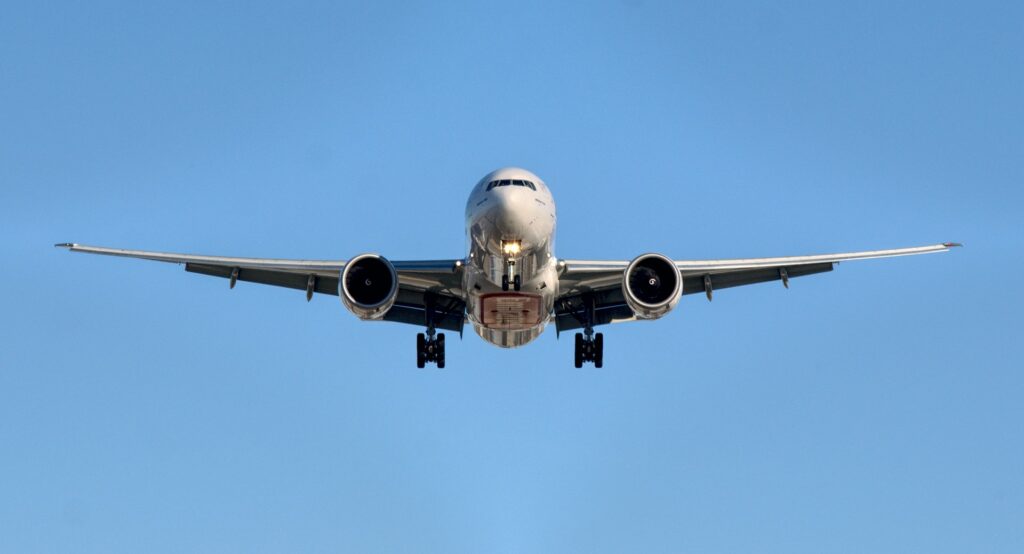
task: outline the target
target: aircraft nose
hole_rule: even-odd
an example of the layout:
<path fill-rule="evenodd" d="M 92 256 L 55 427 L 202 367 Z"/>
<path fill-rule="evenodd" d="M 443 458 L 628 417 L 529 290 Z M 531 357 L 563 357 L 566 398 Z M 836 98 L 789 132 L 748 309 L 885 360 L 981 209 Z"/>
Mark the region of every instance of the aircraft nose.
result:
<path fill-rule="evenodd" d="M 530 223 L 529 196 L 521 191 L 508 187 L 503 190 L 496 190 L 493 195 L 494 203 L 491 211 L 493 220 L 496 225 L 502 233 L 515 233 Z"/>

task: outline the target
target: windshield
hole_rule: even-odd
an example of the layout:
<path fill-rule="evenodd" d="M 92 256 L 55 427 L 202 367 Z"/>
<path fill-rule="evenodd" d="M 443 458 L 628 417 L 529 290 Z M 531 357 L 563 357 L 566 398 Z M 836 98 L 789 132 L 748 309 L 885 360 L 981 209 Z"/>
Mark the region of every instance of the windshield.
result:
<path fill-rule="evenodd" d="M 500 180 L 495 180 L 488 183 L 486 190 L 489 191 L 497 187 L 510 186 L 516 186 L 527 187 L 535 191 L 537 190 L 535 185 L 532 181 L 517 179 L 504 179 Z"/>

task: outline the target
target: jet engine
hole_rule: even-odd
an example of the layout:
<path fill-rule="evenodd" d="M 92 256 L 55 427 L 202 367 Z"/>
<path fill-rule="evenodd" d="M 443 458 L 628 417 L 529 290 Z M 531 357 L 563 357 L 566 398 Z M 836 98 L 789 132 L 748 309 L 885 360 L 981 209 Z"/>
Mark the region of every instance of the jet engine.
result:
<path fill-rule="evenodd" d="M 347 309 L 361 319 L 366 320 L 381 319 L 394 304 L 398 293 L 398 275 L 393 265 L 384 257 L 374 254 L 364 254 L 349 260 L 342 271 L 339 280 L 339 296 Z"/>
<path fill-rule="evenodd" d="M 662 317 L 675 307 L 681 298 L 683 280 L 673 261 L 661 254 L 644 254 L 631 261 L 624 273 L 622 288 L 626 302 L 638 319 L 656 319 Z"/>

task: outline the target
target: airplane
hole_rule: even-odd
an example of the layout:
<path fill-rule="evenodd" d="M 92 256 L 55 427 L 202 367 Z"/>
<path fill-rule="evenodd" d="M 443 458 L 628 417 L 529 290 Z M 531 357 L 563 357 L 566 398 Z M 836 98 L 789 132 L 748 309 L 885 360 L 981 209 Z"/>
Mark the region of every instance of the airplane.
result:
<path fill-rule="evenodd" d="M 417 368 L 430 364 L 445 368 L 445 330 L 461 332 L 467 323 L 487 342 L 505 348 L 524 346 L 538 337 L 549 323 L 555 324 L 556 334 L 576 329 L 573 366 L 580 368 L 586 363 L 603 367 L 604 338 L 593 328 L 611 323 L 662 318 L 676 307 L 682 296 L 703 293 L 710 302 L 715 290 L 777 280 L 787 288 L 791 278 L 831 271 L 838 262 L 943 252 L 961 244 L 949 242 L 917 247 L 808 256 L 707 260 L 676 260 L 657 253 L 644 253 L 630 260 L 603 261 L 556 258 L 553 247 L 556 222 L 555 202 L 547 184 L 535 174 L 521 168 L 509 167 L 489 172 L 471 189 L 465 211 L 468 252 L 464 259 L 392 261 L 378 254 L 361 254 L 347 260 L 310 260 L 208 256 L 120 249 L 65 243 L 55 245 L 72 251 L 184 264 L 185 271 L 228 279 L 232 290 L 239 280 L 304 290 L 307 302 L 316 293 L 339 296 L 343 305 L 359 319 L 397 322 L 425 327 L 416 337 Z"/>

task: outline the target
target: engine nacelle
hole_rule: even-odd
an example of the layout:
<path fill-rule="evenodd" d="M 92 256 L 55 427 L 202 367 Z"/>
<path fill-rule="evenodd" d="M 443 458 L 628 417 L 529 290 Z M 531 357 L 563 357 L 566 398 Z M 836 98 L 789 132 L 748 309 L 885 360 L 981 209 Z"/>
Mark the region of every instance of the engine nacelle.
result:
<path fill-rule="evenodd" d="M 623 275 L 623 283 L 622 287 L 627 305 L 632 309 L 637 319 L 656 319 L 662 317 L 674 308 L 681 298 L 683 281 L 679 271 L 672 260 L 662 255 L 653 253 L 639 256 L 630 263 Z"/>
<path fill-rule="evenodd" d="M 368 320 L 381 319 L 394 304 L 398 294 L 398 277 L 394 266 L 384 257 L 374 254 L 364 254 L 351 259 L 345 266 L 340 275 L 339 284 L 339 296 L 346 308 L 361 319 Z"/>

